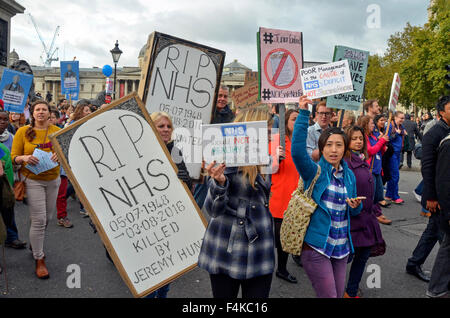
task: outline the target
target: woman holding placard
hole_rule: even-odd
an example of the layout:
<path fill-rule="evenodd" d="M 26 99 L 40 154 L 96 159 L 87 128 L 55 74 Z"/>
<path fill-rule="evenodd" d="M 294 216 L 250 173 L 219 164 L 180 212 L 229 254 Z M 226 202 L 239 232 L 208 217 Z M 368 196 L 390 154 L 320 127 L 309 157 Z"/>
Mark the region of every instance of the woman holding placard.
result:
<path fill-rule="evenodd" d="M 210 177 L 208 184 L 208 192 L 204 205 L 204 209 L 211 217 L 203 241 L 202 247 L 200 252 L 198 266 L 209 272 L 211 282 L 213 297 L 218 298 L 236 298 L 241 286 L 243 298 L 268 298 L 275 264 L 274 244 L 273 219 L 269 209 L 270 177 L 263 175 L 263 166 L 250 166 L 226 168 L 225 164 L 216 165 L 216 161 L 205 167 Z M 267 121 L 270 128 L 272 118 L 266 107 L 247 109 L 239 113 L 233 122 Z"/>
<path fill-rule="evenodd" d="M 308 103 L 313 103 L 306 96 L 302 96 L 299 101 L 300 111 L 294 126 L 291 150 L 292 157 L 298 171 L 304 182 L 305 188 L 309 187 L 316 175 L 319 165 L 321 172 L 312 191 L 312 198 L 318 206 L 312 215 L 305 235 L 301 258 L 304 270 L 307 274 L 318 297 L 340 298 L 344 295 L 347 261 L 350 254 L 354 252 L 350 231 L 350 216 L 358 215 L 362 209 L 361 198 L 357 197 L 355 176 L 343 158 L 349 144 L 348 139 L 341 129 L 336 127 L 328 128 L 321 133 L 318 143 L 320 156 L 319 162 L 315 163 L 307 153 L 306 144 L 309 116 Z"/>
<path fill-rule="evenodd" d="M 20 172 L 26 177 L 26 191 L 31 221 L 30 233 L 29 235 L 34 258 L 36 261 L 36 274 L 39 279 L 48 278 L 49 274 L 44 261 L 45 256 L 43 250 L 44 245 L 45 229 L 48 222 L 48 216 L 54 214 L 56 206 L 56 200 L 60 181 L 59 174 L 60 169 L 57 163 L 57 155 L 53 152 L 53 148 L 48 136 L 61 129 L 57 126 L 50 124 L 49 120 L 50 116 L 50 105 L 44 101 L 40 100 L 33 103 L 30 110 L 31 116 L 31 124 L 18 129 L 14 138 L 12 148 L 11 155 L 13 163 L 18 165 L 22 165 Z M 54 167 L 36 174 L 30 171 L 27 167 L 29 165 L 31 169 L 41 169 L 40 159 L 36 156 L 38 150 L 48 153 L 52 153 L 48 155 L 47 166 L 55 165 Z"/>

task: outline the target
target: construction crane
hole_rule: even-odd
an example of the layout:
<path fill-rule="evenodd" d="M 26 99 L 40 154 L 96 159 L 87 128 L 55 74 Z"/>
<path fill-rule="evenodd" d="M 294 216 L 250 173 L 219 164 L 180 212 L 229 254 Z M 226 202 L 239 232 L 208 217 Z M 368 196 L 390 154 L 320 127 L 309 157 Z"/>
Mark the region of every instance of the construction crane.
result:
<path fill-rule="evenodd" d="M 59 60 L 57 52 L 58 52 L 58 47 L 54 48 L 55 44 L 56 37 L 59 33 L 60 26 L 57 26 L 49 49 L 47 49 L 47 47 L 40 33 L 37 25 L 32 15 L 28 14 L 32 22 L 40 40 L 43 46 L 45 55 L 45 62 L 41 55 L 41 59 L 45 67 L 51 67 L 51 63 L 54 61 L 58 61 Z M 56 52 L 56 58 L 55 56 L 54 58 L 55 54 Z"/>

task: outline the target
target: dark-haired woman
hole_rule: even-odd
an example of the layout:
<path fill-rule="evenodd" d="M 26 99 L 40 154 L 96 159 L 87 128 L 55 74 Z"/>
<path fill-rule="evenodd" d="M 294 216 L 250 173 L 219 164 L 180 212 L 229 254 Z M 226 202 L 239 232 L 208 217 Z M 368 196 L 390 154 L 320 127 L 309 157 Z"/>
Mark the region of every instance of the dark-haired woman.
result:
<path fill-rule="evenodd" d="M 309 156 L 306 149 L 306 143 L 309 114 L 307 103 L 313 104 L 305 95 L 299 99 L 300 113 L 295 123 L 291 151 L 296 168 L 303 180 L 306 188 L 310 186 L 320 166 L 321 171 L 312 193 L 312 198 L 318 205 L 312 216 L 306 232 L 301 258 L 304 270 L 307 274 L 318 297 L 340 298 L 344 295 L 347 260 L 350 254 L 354 252 L 350 231 L 350 215 L 354 216 L 359 214 L 362 208 L 361 201 L 357 197 L 355 176 L 343 158 L 348 146 L 348 139 L 341 129 L 336 127 L 326 129 L 321 134 L 318 142 L 320 159 L 317 165 Z"/>
<path fill-rule="evenodd" d="M 287 208 L 293 192 L 298 186 L 299 175 L 297 171 L 291 156 L 291 142 L 294 125 L 298 115 L 298 111 L 290 109 L 286 113 L 284 120 L 286 129 L 285 142 L 285 150 L 280 145 L 279 134 L 275 135 L 273 139 L 269 144 L 269 151 L 273 159 L 272 170 L 272 177 L 271 194 L 269 204 L 269 208 L 274 219 L 275 227 L 275 241 L 277 252 L 277 267 L 276 276 L 291 283 L 297 283 L 297 279 L 288 272 L 286 267 L 289 254 L 282 250 L 280 238 L 280 231 L 284 213 Z M 280 160 L 282 154 L 284 159 Z"/>
<path fill-rule="evenodd" d="M 36 175 L 24 167 L 27 165 L 35 165 L 39 163 L 39 159 L 33 155 L 35 149 L 39 149 L 43 151 L 53 153 L 53 148 L 48 136 L 61 129 L 57 126 L 50 124 L 50 107 L 47 102 L 40 100 L 32 104 L 30 111 L 31 117 L 31 124 L 20 128 L 14 137 L 11 154 L 13 163 L 21 166 L 21 174 L 26 177 L 26 191 L 31 221 L 30 233 L 29 235 L 33 253 L 33 256 L 36 261 L 36 274 L 39 279 L 48 278 L 49 274 L 44 261 L 45 254 L 43 250 L 44 244 L 45 230 L 48 220 L 49 215 L 53 215 L 56 207 L 56 201 L 60 180 L 59 175 L 60 169 L 59 165 L 53 168 Z M 51 161 L 57 162 L 56 152 L 51 155 Z"/>
<path fill-rule="evenodd" d="M 366 160 L 368 156 L 367 148 L 368 144 L 364 133 L 364 129 L 358 126 L 351 126 L 346 129 L 346 133 L 349 140 L 349 148 L 347 152 L 345 160 L 355 176 L 356 180 L 357 197 L 367 197 L 363 201 L 363 207 L 360 214 L 351 217 L 351 224 L 350 229 L 352 237 L 352 242 L 355 250 L 346 290 L 344 298 L 359 298 L 357 295 L 358 288 L 368 259 L 371 255 L 376 256 L 384 254 L 385 248 L 385 243 L 382 237 L 381 230 L 376 217 L 373 212 L 374 182 L 374 178 L 370 170 L 369 165 Z"/>
<path fill-rule="evenodd" d="M 383 224 L 389 225 L 393 222 L 382 214 L 381 206 L 386 207 L 389 205 L 384 199 L 384 193 L 382 175 L 382 156 L 385 151 L 389 138 L 388 136 L 383 134 L 377 130 L 373 119 L 369 116 L 363 116 L 358 119 L 358 126 L 364 129 L 367 148 L 367 155 L 366 159 L 370 167 L 374 180 L 375 193 L 373 198 L 374 204 L 374 211 L 378 221 Z"/>

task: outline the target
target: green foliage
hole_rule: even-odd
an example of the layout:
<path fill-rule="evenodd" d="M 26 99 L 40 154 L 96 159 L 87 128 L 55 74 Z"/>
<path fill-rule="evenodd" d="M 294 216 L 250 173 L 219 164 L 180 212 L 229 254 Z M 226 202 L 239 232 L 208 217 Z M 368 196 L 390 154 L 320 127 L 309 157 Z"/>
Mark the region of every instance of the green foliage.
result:
<path fill-rule="evenodd" d="M 433 108 L 439 96 L 450 93 L 445 91 L 445 65 L 450 64 L 450 9 L 448 0 L 437 0 L 431 10 L 432 14 L 429 22 L 422 27 L 407 24 L 402 32 L 395 33 L 388 39 L 388 48 L 384 56 L 372 55 L 369 59 L 369 65 L 366 80 L 366 99 L 378 98 L 380 105 L 386 106 L 388 102 L 394 73 L 398 71 L 402 83 L 399 98 L 399 102 L 407 108 L 411 107 L 413 104 L 420 108 L 428 109 Z"/>

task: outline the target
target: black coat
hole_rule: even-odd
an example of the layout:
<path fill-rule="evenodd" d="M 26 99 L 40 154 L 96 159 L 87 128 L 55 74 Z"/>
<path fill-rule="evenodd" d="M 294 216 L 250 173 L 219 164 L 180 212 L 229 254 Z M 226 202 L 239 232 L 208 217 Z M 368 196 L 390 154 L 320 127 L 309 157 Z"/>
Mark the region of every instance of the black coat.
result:
<path fill-rule="evenodd" d="M 440 143 L 442 139 L 446 137 L 450 131 L 450 128 L 445 121 L 441 119 L 438 123 L 433 126 L 423 137 L 422 148 L 421 170 L 424 183 L 424 188 L 422 196 L 422 206 L 426 206 L 426 200 L 437 200 L 436 181 L 436 167 L 439 143 Z"/>
<path fill-rule="evenodd" d="M 407 148 L 405 147 L 404 151 L 413 151 L 415 146 L 415 137 L 419 138 L 419 130 L 416 123 L 410 120 L 405 120 L 403 124 L 404 127 L 407 132 L 408 143 L 408 147 Z"/>
<path fill-rule="evenodd" d="M 176 147 L 174 147 L 174 142 L 172 141 L 165 145 L 166 146 L 172 158 L 178 169 L 178 174 L 177 174 L 179 179 L 186 183 L 186 184 L 191 191 L 192 193 L 192 181 L 190 178 L 188 171 L 184 162 L 181 150 Z"/>
<path fill-rule="evenodd" d="M 233 112 L 229 107 L 227 104 L 223 109 L 219 110 L 216 109 L 218 108 L 215 108 L 213 120 L 212 120 L 211 124 L 216 124 L 229 123 L 233 121 L 235 116 Z"/>
<path fill-rule="evenodd" d="M 438 150 L 437 162 L 436 167 L 436 181 L 435 183 L 437 191 L 437 196 L 440 207 L 441 225 L 442 229 L 450 236 L 450 227 L 449 223 L 450 219 L 450 156 L 450 138 L 446 138 L 442 143 Z"/>

